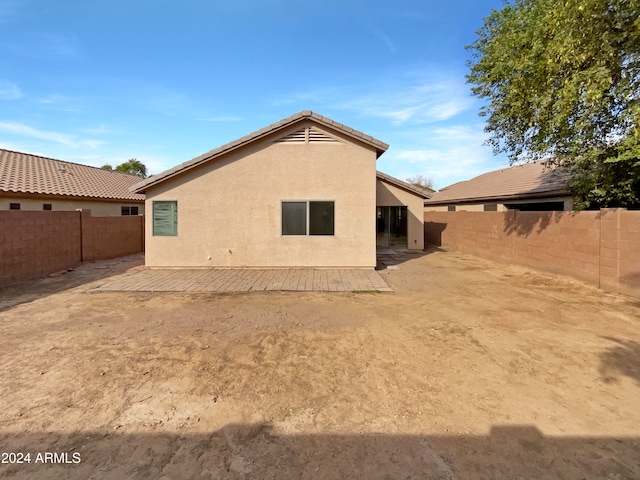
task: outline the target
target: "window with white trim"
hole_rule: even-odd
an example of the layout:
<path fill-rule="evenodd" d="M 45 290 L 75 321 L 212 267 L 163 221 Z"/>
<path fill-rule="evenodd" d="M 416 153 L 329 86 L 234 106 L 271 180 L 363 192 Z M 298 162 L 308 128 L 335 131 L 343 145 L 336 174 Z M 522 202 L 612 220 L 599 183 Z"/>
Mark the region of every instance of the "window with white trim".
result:
<path fill-rule="evenodd" d="M 138 215 L 139 213 L 139 208 L 136 206 L 122 206 L 121 209 L 121 215 L 123 216 L 134 215 Z"/>

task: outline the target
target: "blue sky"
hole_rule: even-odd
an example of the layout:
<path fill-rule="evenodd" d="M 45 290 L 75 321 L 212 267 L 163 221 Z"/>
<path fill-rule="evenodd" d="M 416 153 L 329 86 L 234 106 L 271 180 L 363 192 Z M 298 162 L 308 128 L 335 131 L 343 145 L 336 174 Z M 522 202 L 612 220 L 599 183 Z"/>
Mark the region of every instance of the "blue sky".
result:
<path fill-rule="evenodd" d="M 471 96 L 465 77 L 469 55 L 464 46 L 473 42 L 476 32 L 492 8 L 501 9 L 501 0 L 395 0 L 331 0 L 308 2 L 285 0 L 113 0 L 102 2 L 59 0 L 0 0 L 0 147 L 91 165 L 117 164 L 136 157 L 154 174 L 300 111 L 310 109 L 390 144 L 390 148 L 378 161 L 378 169 L 402 179 L 417 173 L 433 178 L 436 189 L 509 164 L 505 156 L 495 157 L 484 143 L 483 119 L 478 116 L 480 101 Z"/>

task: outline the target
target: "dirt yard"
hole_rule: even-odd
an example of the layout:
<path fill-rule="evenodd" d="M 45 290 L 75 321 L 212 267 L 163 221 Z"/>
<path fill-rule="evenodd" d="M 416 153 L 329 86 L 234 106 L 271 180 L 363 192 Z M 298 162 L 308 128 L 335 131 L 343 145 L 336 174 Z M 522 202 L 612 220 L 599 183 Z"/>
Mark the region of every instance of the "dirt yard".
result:
<path fill-rule="evenodd" d="M 212 479 L 365 478 L 474 479 L 479 478 L 640 479 L 640 301 L 611 295 L 570 280 L 449 252 L 431 251 L 400 264 L 400 269 L 380 272 L 396 293 L 259 293 L 239 294 L 91 293 L 96 286 L 141 268 L 139 257 L 85 265 L 73 272 L 0 291 L 0 452 L 0 478 L 93 479 Z"/>

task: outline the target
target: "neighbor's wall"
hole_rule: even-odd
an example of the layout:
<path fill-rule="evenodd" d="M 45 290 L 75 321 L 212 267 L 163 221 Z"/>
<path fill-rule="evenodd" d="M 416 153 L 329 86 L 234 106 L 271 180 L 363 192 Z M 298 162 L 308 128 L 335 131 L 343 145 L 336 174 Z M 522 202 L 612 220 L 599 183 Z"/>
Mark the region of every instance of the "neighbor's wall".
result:
<path fill-rule="evenodd" d="M 568 275 L 614 293 L 622 293 L 640 298 L 640 211 L 630 211 L 619 209 L 605 209 L 601 211 L 565 212 L 425 212 L 425 242 L 492 259 L 519 264 L 546 271 Z"/>
<path fill-rule="evenodd" d="M 43 211 L 43 204 L 47 203 L 52 205 L 52 211 L 75 211 L 79 209 L 90 209 L 95 216 L 121 216 L 121 206 L 137 206 L 139 209 L 139 215 L 143 215 L 145 206 L 143 202 L 128 202 L 124 201 L 114 202 L 110 201 L 80 200 L 71 200 L 55 198 L 51 198 L 46 196 L 21 196 L 0 192 L 0 211 L 9 210 L 10 203 L 20 203 L 20 211 Z"/>
<path fill-rule="evenodd" d="M 144 216 L 115 216 L 97 217 L 92 216 L 92 210 L 82 210 L 82 261 L 94 261 L 119 257 L 144 251 Z"/>
<path fill-rule="evenodd" d="M 0 211 L 0 287 L 74 267 L 82 261 L 105 259 L 141 252 L 144 248 L 143 216 L 125 217 L 92 217 L 90 210 L 69 212 L 59 211 Z"/>
<path fill-rule="evenodd" d="M 484 211 L 484 204 L 470 204 L 468 205 L 455 205 L 456 211 L 477 211 L 481 212 Z M 424 206 L 424 212 L 448 212 L 448 205 L 441 205 L 433 206 L 428 204 Z M 498 204 L 498 211 L 503 211 L 507 209 L 502 204 Z"/>
<path fill-rule="evenodd" d="M 309 125 L 319 130 L 326 131 L 313 122 L 301 122 L 275 136 L 249 145 L 213 162 L 204 165 L 146 191 L 147 212 L 146 221 L 146 265 L 151 266 L 277 267 L 301 266 L 346 267 L 376 267 L 375 229 L 375 206 L 376 152 L 372 147 L 360 144 L 332 130 L 325 132 L 341 141 L 337 143 L 273 143 L 276 139 Z M 335 236 L 281 236 L 281 201 L 333 200 L 335 204 Z M 178 217 L 178 235 L 174 237 L 153 237 L 152 201 L 177 199 Z"/>
<path fill-rule="evenodd" d="M 376 182 L 376 206 L 407 206 L 408 218 L 407 232 L 408 236 L 408 243 L 407 248 L 422 250 L 424 247 L 424 227 L 423 222 L 424 198 L 413 194 L 388 183 L 378 178 Z"/>

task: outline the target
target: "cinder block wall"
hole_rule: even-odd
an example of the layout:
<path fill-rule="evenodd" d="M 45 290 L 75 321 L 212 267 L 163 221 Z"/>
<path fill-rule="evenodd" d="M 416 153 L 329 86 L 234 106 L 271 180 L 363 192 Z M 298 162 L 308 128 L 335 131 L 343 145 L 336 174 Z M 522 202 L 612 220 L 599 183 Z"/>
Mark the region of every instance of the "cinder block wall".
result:
<path fill-rule="evenodd" d="M 90 209 L 81 211 L 0 211 L 0 287 L 45 275 L 77 266 L 82 261 L 93 261 L 127 255 L 144 251 L 144 221 L 142 216 L 104 217 L 92 217 Z"/>
<path fill-rule="evenodd" d="M 119 257 L 144 251 L 144 217 L 140 216 L 106 217 L 93 217 L 90 210 L 82 210 L 82 233 L 83 237 L 82 248 L 82 261 L 94 261 Z"/>
<path fill-rule="evenodd" d="M 640 211 L 628 211 L 620 209 L 604 209 L 600 211 L 570 212 L 425 212 L 425 242 L 504 262 L 511 262 L 541 270 L 571 276 L 613 293 L 622 293 L 640 298 Z"/>
<path fill-rule="evenodd" d="M 28 211 L 0 211 L 0 285 L 5 285 L 27 279 L 36 277 L 76 266 L 80 261 L 80 217 L 78 212 Z"/>
<path fill-rule="evenodd" d="M 639 298 L 640 298 L 640 211 L 624 211 L 619 211 L 620 222 L 619 237 L 619 292 Z"/>

